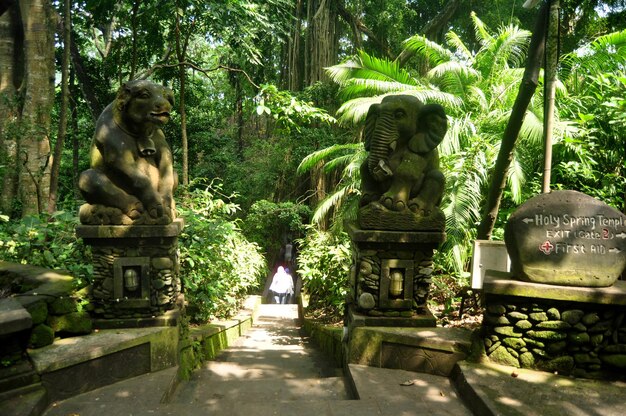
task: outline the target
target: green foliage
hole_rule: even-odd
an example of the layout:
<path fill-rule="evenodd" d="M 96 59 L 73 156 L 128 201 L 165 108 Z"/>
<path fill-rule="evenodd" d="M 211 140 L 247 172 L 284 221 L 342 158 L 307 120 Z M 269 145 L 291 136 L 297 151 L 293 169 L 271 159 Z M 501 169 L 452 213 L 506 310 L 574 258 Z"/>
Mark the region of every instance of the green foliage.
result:
<path fill-rule="evenodd" d="M 337 235 L 310 227 L 305 238 L 298 241 L 300 248 L 298 259 L 298 272 L 303 280 L 303 290 L 309 297 L 308 312 L 316 315 L 320 314 L 326 317 L 343 318 L 345 298 L 349 288 L 349 271 L 351 263 L 351 253 L 349 237 L 344 232 Z"/>
<path fill-rule="evenodd" d="M 45 215 L 26 217 L 20 220 L 10 220 L 5 216 L 0 216 L 0 259 L 6 261 L 39 266 L 52 269 L 63 269 L 76 278 L 77 286 L 83 286 L 90 281 L 93 273 L 93 268 L 91 260 L 91 252 L 75 234 L 75 228 L 78 223 L 77 217 L 70 212 L 58 211 L 49 217 Z"/>
<path fill-rule="evenodd" d="M 192 321 L 202 322 L 216 318 L 226 318 L 232 316 L 239 308 L 245 296 L 258 289 L 267 272 L 266 264 L 257 244 L 249 242 L 243 235 L 238 226 L 238 221 L 233 218 L 239 207 L 231 201 L 236 195 L 225 196 L 220 193 L 221 185 L 214 182 L 209 184 L 196 181 L 186 191 L 179 208 L 186 225 L 179 242 L 181 254 L 181 279 L 188 302 Z"/>
<path fill-rule="evenodd" d="M 300 126 L 306 125 L 316 121 L 331 124 L 337 121 L 325 111 L 316 107 L 312 103 L 297 98 L 287 91 L 281 91 L 275 86 L 270 84 L 262 85 L 257 97 L 258 103 L 256 108 L 256 112 L 259 116 L 264 114 L 271 115 L 276 122 L 278 127 L 288 133 L 292 130 L 300 131 Z"/>
<path fill-rule="evenodd" d="M 253 204 L 242 224 L 242 230 L 246 237 L 264 249 L 268 260 L 272 261 L 276 258 L 283 244 L 299 236 L 304 235 L 305 225 L 308 221 L 311 215 L 310 208 L 304 205 L 291 202 L 276 203 L 265 200 L 259 200 Z"/>

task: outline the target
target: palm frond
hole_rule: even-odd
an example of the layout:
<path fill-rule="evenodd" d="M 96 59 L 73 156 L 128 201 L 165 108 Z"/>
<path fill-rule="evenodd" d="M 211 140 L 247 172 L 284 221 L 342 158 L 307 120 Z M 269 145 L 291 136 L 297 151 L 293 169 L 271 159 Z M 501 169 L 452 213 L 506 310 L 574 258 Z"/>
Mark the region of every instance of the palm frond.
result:
<path fill-rule="evenodd" d="M 427 78 L 434 84 L 438 85 L 441 90 L 463 97 L 467 94 L 466 89 L 469 85 L 474 83 L 480 78 L 480 74 L 472 68 L 464 64 L 457 61 L 450 61 L 439 64 L 427 73 Z"/>
<path fill-rule="evenodd" d="M 470 66 L 474 58 L 472 53 L 458 35 L 454 31 L 450 31 L 445 35 L 447 44 L 455 50 L 455 52 L 462 60 L 466 61 Z"/>
<path fill-rule="evenodd" d="M 319 203 L 315 210 L 311 221 L 319 226 L 323 221 L 332 211 L 340 208 L 343 202 L 347 199 L 349 195 L 356 193 L 358 189 L 352 184 L 345 186 L 340 186 L 331 194 Z"/>
<path fill-rule="evenodd" d="M 563 79 L 569 79 L 571 84 L 579 88 L 584 84 L 584 80 L 587 75 L 605 72 L 613 70 L 617 64 L 626 65 L 626 30 L 615 32 L 600 36 L 591 42 L 576 50 L 564 56 L 561 60 L 561 73 Z M 575 82 L 577 77 L 581 82 Z"/>
<path fill-rule="evenodd" d="M 432 41 L 421 35 L 415 35 L 404 41 L 404 50 L 410 51 L 419 56 L 425 58 L 430 65 L 433 66 L 455 59 L 453 53 L 444 47 L 437 43 Z"/>
<path fill-rule="evenodd" d="M 472 11 L 471 16 L 474 25 L 474 29 L 476 37 L 481 44 L 483 48 L 488 48 L 494 41 L 494 39 L 483 22 L 478 18 L 474 11 L 473 13 Z"/>
<path fill-rule="evenodd" d="M 358 97 L 375 95 L 388 92 L 401 91 L 410 88 L 414 88 L 418 83 L 404 84 L 398 82 L 377 80 L 364 78 L 354 78 L 346 82 L 345 86 L 340 91 L 340 98 L 347 100 Z"/>
<path fill-rule="evenodd" d="M 370 55 L 363 51 L 359 51 L 356 56 L 343 63 L 325 69 L 330 78 L 334 81 L 343 86 L 350 80 L 355 78 L 359 78 L 380 81 L 394 82 L 406 84 L 411 84 L 414 80 L 407 71 L 401 68 L 397 63 L 384 58 L 378 58 Z"/>
<path fill-rule="evenodd" d="M 339 169 L 344 168 L 352 163 L 353 159 L 354 159 L 356 154 L 352 153 L 341 156 L 336 157 L 328 161 L 324 166 L 324 172 L 329 173 Z M 359 143 L 361 146 L 361 150 L 363 147 L 363 143 Z"/>
<path fill-rule="evenodd" d="M 524 170 L 518 159 L 514 157 L 509 167 L 507 180 L 509 187 L 511 191 L 511 195 L 513 200 L 516 204 L 521 204 L 523 201 L 523 187 L 525 183 L 525 177 Z"/>
<path fill-rule="evenodd" d="M 297 169 L 297 173 L 302 175 L 330 157 L 339 153 L 341 157 L 346 152 L 351 152 L 353 153 L 362 148 L 362 144 L 358 143 L 351 143 L 347 144 L 336 144 L 316 151 L 306 156 L 300 163 Z"/>

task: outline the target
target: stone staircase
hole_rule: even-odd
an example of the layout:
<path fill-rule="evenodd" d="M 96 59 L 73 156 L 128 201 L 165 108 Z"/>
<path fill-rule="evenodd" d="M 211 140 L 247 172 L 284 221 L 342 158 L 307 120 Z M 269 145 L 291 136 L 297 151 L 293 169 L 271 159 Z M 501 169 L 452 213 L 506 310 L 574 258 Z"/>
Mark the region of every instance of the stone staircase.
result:
<path fill-rule="evenodd" d="M 297 319 L 296 305 L 262 305 L 258 319 L 252 329 L 238 339 L 236 343 L 220 354 L 216 361 L 210 361 L 194 373 L 190 381 L 181 383 L 170 401 L 170 406 L 202 408 L 208 414 L 284 415 L 291 414 L 308 414 L 306 409 L 310 408 L 311 414 L 327 414 L 336 401 L 348 401 L 350 397 L 341 369 L 326 356 L 310 344 L 310 339 L 301 335 Z"/>
<path fill-rule="evenodd" d="M 190 380 L 178 382 L 177 368 L 173 367 L 131 378 L 66 399 L 52 403 L 45 412 L 44 416 L 65 416 L 74 414 L 93 416 L 105 414 L 124 415 L 203 415 L 210 414 L 234 416 L 241 415 L 296 415 L 300 416 L 407 415 L 427 414 L 431 416 L 448 415 L 472 415 L 459 398 L 449 378 L 438 375 L 349 363 L 346 373 L 303 334 L 299 325 L 297 305 L 261 305 L 253 326 L 213 360 L 207 362 L 193 373 Z"/>

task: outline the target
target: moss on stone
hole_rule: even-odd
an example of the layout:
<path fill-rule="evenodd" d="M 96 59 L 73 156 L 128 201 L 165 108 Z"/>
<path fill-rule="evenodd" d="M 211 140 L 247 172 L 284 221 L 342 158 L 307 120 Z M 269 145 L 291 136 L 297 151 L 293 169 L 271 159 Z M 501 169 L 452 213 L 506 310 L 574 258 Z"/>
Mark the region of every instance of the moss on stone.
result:
<path fill-rule="evenodd" d="M 49 325 L 51 326 L 55 333 L 71 334 L 72 335 L 87 334 L 91 333 L 93 326 L 89 314 L 82 312 L 75 312 L 59 316 L 50 316 L 48 320 Z"/>
<path fill-rule="evenodd" d="M 553 354 L 555 354 L 565 350 L 567 347 L 567 341 L 560 341 L 549 344 L 546 349 L 548 353 Z"/>
<path fill-rule="evenodd" d="M 584 325 L 589 326 L 593 325 L 600 321 L 600 317 L 598 313 L 592 312 L 594 313 L 589 313 L 583 316 L 581 320 Z"/>
<path fill-rule="evenodd" d="M 513 311 L 508 313 L 507 316 L 515 320 L 524 320 L 528 319 L 528 315 L 525 314 L 517 311 Z"/>
<path fill-rule="evenodd" d="M 487 311 L 491 314 L 498 315 L 502 315 L 506 313 L 506 309 L 503 305 L 499 304 L 491 304 L 487 306 Z"/>
<path fill-rule="evenodd" d="M 510 354 L 506 347 L 500 346 L 492 352 L 489 356 L 490 360 L 491 360 L 500 364 L 512 366 L 520 368 L 520 364 L 517 358 Z"/>
<path fill-rule="evenodd" d="M 539 329 L 547 329 L 552 330 L 567 329 L 571 328 L 571 325 L 566 322 L 559 320 L 555 320 L 557 321 L 546 321 L 538 323 L 536 327 Z"/>
<path fill-rule="evenodd" d="M 590 338 L 589 334 L 585 332 L 580 332 L 582 333 L 570 333 L 567 338 L 570 343 L 576 345 L 580 345 L 585 344 L 590 342 Z"/>
<path fill-rule="evenodd" d="M 30 313 L 33 325 L 37 325 L 45 322 L 48 316 L 48 307 L 47 303 L 43 300 L 39 301 L 31 304 L 26 307 L 27 311 Z"/>
<path fill-rule="evenodd" d="M 609 355 L 604 355 L 600 356 L 600 359 L 605 363 L 611 366 L 616 367 L 622 369 L 626 369 L 626 354 L 613 354 Z"/>
<path fill-rule="evenodd" d="M 503 335 L 507 337 L 511 337 L 520 338 L 522 337 L 522 333 L 518 331 L 514 327 L 510 326 L 503 326 L 501 327 L 495 327 L 494 330 L 497 334 Z"/>
<path fill-rule="evenodd" d="M 505 345 L 514 349 L 518 350 L 526 346 L 526 343 L 520 338 L 509 338 L 504 338 L 503 342 Z"/>
<path fill-rule="evenodd" d="M 562 315 L 561 319 L 571 325 L 576 325 L 581 320 L 585 313 L 581 310 L 575 309 L 573 310 L 568 310 L 563 312 Z"/>
<path fill-rule="evenodd" d="M 575 366 L 574 358 L 570 356 L 561 356 L 548 361 L 542 363 L 540 367 L 546 371 L 562 373 L 565 374 L 569 374 Z"/>
<path fill-rule="evenodd" d="M 529 316 L 530 320 L 537 322 L 541 322 L 549 320 L 548 319 L 548 317 L 546 313 L 544 312 L 532 312 L 534 313 L 530 313 Z"/>
<path fill-rule="evenodd" d="M 72 298 L 67 296 L 63 296 L 58 298 L 52 302 L 49 306 L 49 310 L 52 315 L 62 315 L 71 313 L 77 311 L 77 301 Z"/>
<path fill-rule="evenodd" d="M 521 330 L 527 330 L 531 328 L 533 326 L 531 322 L 527 320 L 519 320 L 515 325 L 515 327 Z"/>
<path fill-rule="evenodd" d="M 546 311 L 547 315 L 550 320 L 561 320 L 561 315 L 559 310 L 555 308 L 551 308 Z"/>
<path fill-rule="evenodd" d="M 52 344 L 54 340 L 54 333 L 53 329 L 49 326 L 44 324 L 40 324 L 33 327 L 31 333 L 30 338 L 28 343 L 31 348 L 40 348 Z"/>
<path fill-rule="evenodd" d="M 526 333 L 526 335 L 534 339 L 549 341 L 558 341 L 566 338 L 567 336 L 565 333 L 557 331 L 546 330 L 540 331 L 531 330 Z"/>
<path fill-rule="evenodd" d="M 525 352 L 520 355 L 519 360 L 520 364 L 522 368 L 533 368 L 535 365 L 535 360 L 534 355 L 530 352 Z"/>

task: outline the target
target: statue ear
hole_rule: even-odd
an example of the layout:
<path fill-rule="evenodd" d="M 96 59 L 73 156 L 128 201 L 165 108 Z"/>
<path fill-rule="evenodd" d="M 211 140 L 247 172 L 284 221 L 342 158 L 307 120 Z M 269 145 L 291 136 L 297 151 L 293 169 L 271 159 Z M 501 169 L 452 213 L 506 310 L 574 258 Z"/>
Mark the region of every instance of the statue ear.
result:
<path fill-rule="evenodd" d="M 417 127 L 416 134 L 410 140 L 408 144 L 409 149 L 414 152 L 420 154 L 424 154 L 433 150 L 443 139 L 447 131 L 447 118 L 443 107 L 437 104 L 428 104 L 423 107 L 418 114 L 417 119 Z"/>
<path fill-rule="evenodd" d="M 369 151 L 373 134 L 376 124 L 380 109 L 380 104 L 372 104 L 369 108 L 365 122 L 364 131 L 364 144 L 365 150 Z"/>
<path fill-rule="evenodd" d="M 130 100 L 132 96 L 132 92 L 131 87 L 128 83 L 123 83 L 118 90 L 116 100 L 116 106 L 118 111 L 123 112 L 126 105 Z"/>

